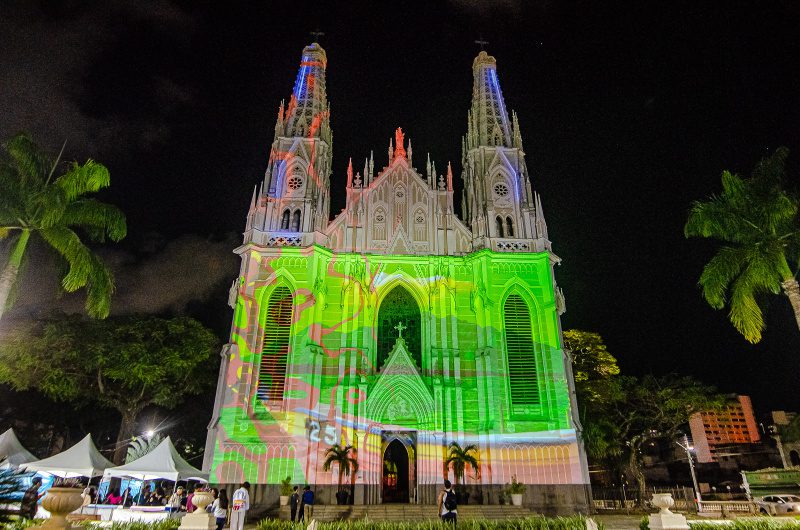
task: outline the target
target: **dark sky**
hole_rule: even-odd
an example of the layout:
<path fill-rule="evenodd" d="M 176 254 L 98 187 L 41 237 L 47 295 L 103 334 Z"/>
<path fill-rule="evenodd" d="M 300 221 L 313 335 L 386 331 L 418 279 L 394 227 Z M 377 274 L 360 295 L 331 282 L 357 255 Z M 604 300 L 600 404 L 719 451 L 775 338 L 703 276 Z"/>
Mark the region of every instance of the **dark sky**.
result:
<path fill-rule="evenodd" d="M 540 191 L 555 251 L 565 260 L 556 273 L 568 300 L 563 326 L 599 331 L 627 373 L 689 373 L 726 391 L 752 394 L 757 409 L 798 409 L 797 376 L 800 371 L 800 336 L 786 300 L 775 296 L 768 304 L 768 330 L 762 345 L 750 346 L 731 328 L 724 311 L 713 311 L 701 298 L 696 282 L 704 263 L 713 253 L 713 243 L 683 239 L 682 228 L 689 204 L 718 190 L 721 169 L 747 174 L 757 160 L 781 145 L 790 147 L 790 185 L 796 187 L 800 170 L 800 5 L 792 1 L 615 3 L 581 1 L 273 2 L 104 2 L 11 0 L 0 4 L 0 137 L 24 128 L 54 152 L 66 138 L 69 158 L 94 158 L 110 166 L 113 185 L 103 198 L 121 206 L 128 214 L 130 235 L 115 263 L 124 269 L 116 308 L 123 311 L 139 288 L 136 308 L 192 307 L 219 328 L 231 319 L 224 293 L 238 269 L 229 233 L 241 232 L 252 189 L 264 173 L 279 101 L 289 97 L 302 49 L 316 28 L 325 33 L 320 41 L 329 56 L 327 77 L 334 135 L 333 213 L 341 209 L 348 156 L 359 169 L 372 148 L 378 168 L 386 164 L 387 139 L 399 125 L 413 141 L 415 165 L 421 169 L 428 151 L 441 171 L 450 159 L 460 175 L 460 138 L 465 132 L 472 85 L 471 62 L 479 48 L 472 42 L 481 35 L 490 42 L 508 108 L 518 112 L 534 188 Z M 186 291 L 185 275 L 195 275 L 190 292 L 165 302 L 170 282 Z M 205 271 L 213 261 L 215 272 L 204 282 Z"/>

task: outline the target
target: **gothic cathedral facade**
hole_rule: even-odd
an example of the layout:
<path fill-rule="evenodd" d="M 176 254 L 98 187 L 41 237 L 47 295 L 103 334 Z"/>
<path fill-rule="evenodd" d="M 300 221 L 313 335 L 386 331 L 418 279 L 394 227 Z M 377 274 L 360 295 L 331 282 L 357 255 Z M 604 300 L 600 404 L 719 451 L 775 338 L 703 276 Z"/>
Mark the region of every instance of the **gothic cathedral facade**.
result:
<path fill-rule="evenodd" d="M 346 186 L 346 208 L 330 221 L 332 138 L 325 80 L 327 56 L 317 43 L 305 47 L 289 104 L 280 106 L 266 176 L 251 199 L 243 243 L 236 251 L 243 263 L 228 300 L 235 311 L 229 343 L 223 349 L 217 395 L 206 448 L 205 466 L 215 483 L 251 482 L 265 503 L 277 502 L 277 485 L 288 476 L 293 484 L 313 484 L 322 503 L 332 503 L 336 492 L 358 505 L 388 502 L 433 503 L 445 477 L 471 491 L 472 502 L 497 503 L 500 491 L 514 479 L 526 485 L 525 504 L 547 511 L 585 509 L 589 499 L 587 465 L 580 441 L 570 364 L 563 350 L 559 317 L 565 305 L 552 271 L 559 258 L 552 252 L 539 195 L 532 189 L 516 113 L 509 117 L 500 88 L 495 59 L 482 51 L 473 61 L 473 94 L 462 144 L 463 220 L 454 214 L 453 172 L 449 163 L 441 175 L 428 157 L 421 173 L 412 164 L 412 145 L 397 128 L 388 148 L 388 165 L 376 171 L 372 155 L 357 173 L 350 162 L 346 176 L 332 183 Z M 452 442 L 468 450 L 478 463 L 459 477 L 446 463 Z M 357 472 L 324 463 L 332 449 L 345 449 L 358 464 Z"/>

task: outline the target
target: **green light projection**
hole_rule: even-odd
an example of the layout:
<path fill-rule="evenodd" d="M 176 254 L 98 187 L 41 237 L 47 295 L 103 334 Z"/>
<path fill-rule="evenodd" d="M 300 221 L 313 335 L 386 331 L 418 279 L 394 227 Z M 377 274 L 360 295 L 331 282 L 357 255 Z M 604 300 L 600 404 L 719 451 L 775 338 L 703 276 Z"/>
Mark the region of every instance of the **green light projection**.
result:
<path fill-rule="evenodd" d="M 476 443 L 480 449 L 479 481 L 505 485 L 514 473 L 522 483 L 580 483 L 581 475 L 575 432 L 570 423 L 570 402 L 548 253 L 500 253 L 484 250 L 464 256 L 369 255 L 334 253 L 324 247 L 263 249 L 252 245 L 241 249 L 245 261 L 239 287 L 211 475 L 217 482 L 277 483 L 288 475 L 297 483 L 336 484 L 338 474 L 319 469 L 326 448 L 335 443 L 354 445 L 362 471 L 349 479 L 354 483 L 380 484 L 385 472 L 384 459 L 388 432 L 413 447 L 411 484 L 438 484 L 446 474 L 442 464 L 447 442 Z M 264 381 L 282 374 L 285 365 L 285 381 L 280 394 L 274 381 L 259 385 L 259 370 Z M 274 304 L 291 292 L 291 312 Z"/>

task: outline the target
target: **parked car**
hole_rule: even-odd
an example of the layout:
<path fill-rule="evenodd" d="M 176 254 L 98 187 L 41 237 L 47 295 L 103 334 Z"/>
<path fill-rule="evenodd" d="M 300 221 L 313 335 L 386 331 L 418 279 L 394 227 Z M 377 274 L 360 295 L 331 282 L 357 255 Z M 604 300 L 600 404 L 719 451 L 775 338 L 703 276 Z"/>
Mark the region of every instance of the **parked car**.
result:
<path fill-rule="evenodd" d="M 800 513 L 800 497 L 788 494 L 774 495 L 766 496 L 756 502 L 761 513 L 773 515 L 788 514 L 786 513 L 795 514 Z"/>

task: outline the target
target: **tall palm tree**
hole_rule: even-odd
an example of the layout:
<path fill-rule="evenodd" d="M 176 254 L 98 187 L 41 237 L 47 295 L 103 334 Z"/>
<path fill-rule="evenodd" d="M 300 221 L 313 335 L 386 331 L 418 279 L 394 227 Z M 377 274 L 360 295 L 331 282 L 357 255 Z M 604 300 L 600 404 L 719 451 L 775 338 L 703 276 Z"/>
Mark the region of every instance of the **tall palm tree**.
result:
<path fill-rule="evenodd" d="M 722 175 L 722 194 L 712 196 L 705 202 L 697 201 L 692 204 L 685 230 L 685 236 L 713 238 L 722 241 L 723 245 L 704 268 L 699 281 L 704 297 L 713 308 L 722 309 L 727 303 L 730 307 L 729 318 L 738 331 L 751 343 L 760 342 L 765 321 L 758 299 L 767 293 L 778 294 L 782 291 L 789 299 L 800 329 L 800 287 L 796 278 L 800 264 L 800 219 L 798 213 L 800 202 L 783 189 L 782 184 L 788 150 L 781 146 L 772 156 L 762 159 L 756 166 L 750 178 L 743 178 L 725 170 Z"/>
<path fill-rule="evenodd" d="M 448 450 L 448 456 L 445 462 L 446 469 L 452 468 L 454 473 L 456 485 L 460 485 L 464 478 L 466 467 L 468 464 L 476 474 L 478 471 L 478 449 L 476 445 L 470 444 L 462 448 L 456 441 L 449 443 Z"/>
<path fill-rule="evenodd" d="M 359 469 L 359 464 L 356 458 L 352 456 L 355 452 L 355 448 L 349 444 L 343 447 L 338 444 L 334 444 L 326 450 L 325 454 L 326 458 L 322 467 L 324 471 L 330 471 L 332 464 L 337 463 L 339 467 L 338 474 L 338 491 L 342 490 L 343 476 L 349 476 L 353 473 L 357 473 Z"/>
<path fill-rule="evenodd" d="M 114 206 L 86 197 L 110 185 L 110 177 L 106 167 L 90 159 L 85 164 L 71 163 L 60 175 L 60 154 L 54 161 L 45 155 L 28 136 L 21 134 L 10 138 L 4 146 L 5 153 L 0 163 L 0 240 L 8 240 L 8 258 L 0 273 L 0 318 L 14 301 L 15 288 L 25 261 L 26 251 L 33 235 L 37 236 L 60 255 L 69 267 L 60 284 L 65 292 L 71 292 L 86 287 L 86 311 L 94 318 L 104 318 L 109 314 L 111 293 L 114 287 L 111 271 L 82 241 L 81 235 L 92 242 L 103 242 L 107 238 L 116 241 L 123 239 L 127 232 L 125 216 Z"/>

